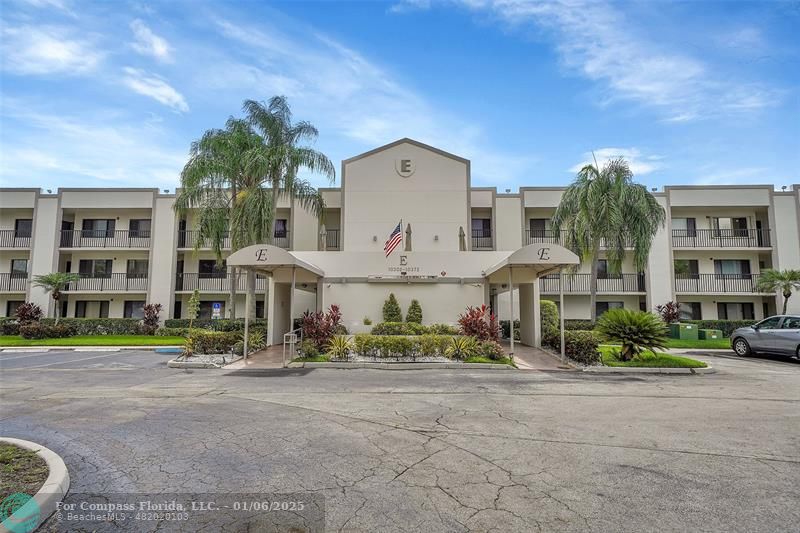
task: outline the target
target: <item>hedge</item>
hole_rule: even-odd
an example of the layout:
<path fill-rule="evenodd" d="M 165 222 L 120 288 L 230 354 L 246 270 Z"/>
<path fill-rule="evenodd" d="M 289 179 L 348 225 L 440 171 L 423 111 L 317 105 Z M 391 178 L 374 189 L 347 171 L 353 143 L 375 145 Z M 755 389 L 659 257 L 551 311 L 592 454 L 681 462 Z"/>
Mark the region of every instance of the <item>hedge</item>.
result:
<path fill-rule="evenodd" d="M 589 365 L 598 364 L 601 360 L 601 355 L 598 350 L 600 342 L 600 337 L 595 333 L 591 331 L 564 331 L 565 344 L 565 355 L 570 358 L 580 363 Z M 560 336 L 559 332 L 555 332 L 543 336 L 543 344 L 557 351 L 560 351 Z"/>
<path fill-rule="evenodd" d="M 591 331 L 594 329 L 595 323 L 590 320 L 586 319 L 565 319 L 564 329 L 572 331 Z"/>
<path fill-rule="evenodd" d="M 386 358 L 391 357 L 444 356 L 452 335 L 437 335 L 429 334 L 413 336 L 389 335 L 357 334 L 354 338 L 354 352 L 359 355 L 369 357 L 381 357 Z"/>
<path fill-rule="evenodd" d="M 554 301 L 546 300 L 541 300 L 540 303 L 541 329 L 542 335 L 543 335 L 560 331 L 560 320 L 558 308 Z"/>
<path fill-rule="evenodd" d="M 22 337 L 26 339 L 64 338 L 76 335 L 76 330 L 75 326 L 60 321 L 58 325 L 39 322 L 29 322 L 19 326 L 19 332 Z"/>
<path fill-rule="evenodd" d="M 197 319 L 192 321 L 192 327 L 195 328 L 216 331 L 244 331 L 244 319 L 237 319 L 233 320 L 227 319 Z M 164 321 L 164 328 L 189 328 L 190 324 L 190 319 L 168 319 Z M 255 319 L 250 321 L 250 327 L 262 327 L 266 330 L 267 319 Z"/>
<path fill-rule="evenodd" d="M 689 323 L 698 324 L 698 329 L 714 329 L 721 330 L 724 336 L 728 337 L 732 334 L 734 330 L 743 327 L 748 327 L 755 323 L 755 320 L 681 320 L 680 323 Z"/>
<path fill-rule="evenodd" d="M 9 336 L 14 336 L 19 335 L 19 325 L 14 318 L 0 318 L 0 335 Z"/>
<path fill-rule="evenodd" d="M 142 334 L 142 323 L 141 319 L 123 318 L 60 318 L 59 326 L 64 325 L 71 329 L 74 335 L 135 335 Z M 20 326 L 15 320 L 7 318 L 0 320 L 0 335 L 21 335 Z M 45 326 L 55 326 L 55 318 L 43 318 L 39 323 Z"/>
<path fill-rule="evenodd" d="M 193 329 L 188 337 L 191 343 L 193 353 L 198 354 L 218 354 L 231 353 L 238 342 L 242 340 L 242 336 L 241 332 L 235 331 L 212 331 L 201 329 Z"/>
<path fill-rule="evenodd" d="M 455 327 L 448 324 L 438 324 L 424 325 L 412 322 L 383 322 L 374 326 L 371 331 L 371 335 L 423 335 L 427 334 L 442 335 L 455 335 L 460 331 Z"/>

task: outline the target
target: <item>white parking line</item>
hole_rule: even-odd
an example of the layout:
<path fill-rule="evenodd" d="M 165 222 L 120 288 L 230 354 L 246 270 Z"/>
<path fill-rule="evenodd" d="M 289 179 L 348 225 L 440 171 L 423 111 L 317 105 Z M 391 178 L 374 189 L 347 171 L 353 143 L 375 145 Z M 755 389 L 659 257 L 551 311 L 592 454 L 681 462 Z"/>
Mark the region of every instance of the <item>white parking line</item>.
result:
<path fill-rule="evenodd" d="M 28 369 L 34 369 L 73 363 L 100 358 L 115 356 L 120 355 L 117 353 L 111 353 L 102 355 L 64 361 L 35 366 L 25 367 Z"/>

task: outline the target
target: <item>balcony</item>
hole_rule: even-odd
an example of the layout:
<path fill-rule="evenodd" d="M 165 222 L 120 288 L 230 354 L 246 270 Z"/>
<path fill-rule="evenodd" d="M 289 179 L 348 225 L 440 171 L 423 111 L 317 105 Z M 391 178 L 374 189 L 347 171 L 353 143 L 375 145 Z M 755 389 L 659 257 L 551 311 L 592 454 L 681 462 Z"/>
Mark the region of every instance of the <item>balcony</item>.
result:
<path fill-rule="evenodd" d="M 326 229 L 325 237 L 326 241 L 326 250 L 340 250 L 340 229 Z"/>
<path fill-rule="evenodd" d="M 759 276 L 758 274 L 675 274 L 675 293 L 717 294 L 715 293 L 763 293 L 757 288 Z"/>
<path fill-rule="evenodd" d="M 771 248 L 770 229 L 700 229 L 698 230 L 672 230 L 672 248 Z"/>
<path fill-rule="evenodd" d="M 175 292 L 192 292 L 195 290 L 202 292 L 209 292 L 226 293 L 230 291 L 230 287 L 231 275 L 226 273 L 216 274 L 178 273 L 176 276 Z M 246 275 L 242 272 L 238 277 L 236 285 L 236 292 L 242 292 L 246 291 Z M 267 279 L 262 277 L 256 276 L 255 290 L 262 292 L 266 289 Z"/>
<path fill-rule="evenodd" d="M 63 248 L 150 248 L 150 230 L 145 230 L 61 230 L 60 247 Z"/>
<path fill-rule="evenodd" d="M 25 292 L 27 287 L 27 274 L 9 273 L 0 273 L 0 292 Z"/>
<path fill-rule="evenodd" d="M 64 292 L 146 292 L 148 285 L 148 277 L 128 275 L 127 273 L 113 273 L 111 274 L 79 274 L 81 279 L 68 285 Z"/>
<path fill-rule="evenodd" d="M 31 235 L 29 231 L 20 231 L 12 229 L 0 230 L 0 248 L 30 248 L 31 240 Z"/>
<path fill-rule="evenodd" d="M 485 249 L 492 249 L 493 247 L 492 233 L 490 229 L 480 229 L 482 230 L 472 229 L 472 250 Z"/>
<path fill-rule="evenodd" d="M 596 286 L 598 294 L 625 293 L 645 293 L 645 275 L 633 273 L 598 278 Z M 582 273 L 580 274 L 564 274 L 562 280 L 564 293 L 571 294 L 581 293 L 589 294 L 591 285 L 591 274 Z M 540 277 L 540 292 L 548 294 L 559 293 L 559 274 Z"/>
<path fill-rule="evenodd" d="M 196 248 L 205 249 L 211 249 L 210 243 L 207 238 L 199 247 L 198 244 L 200 239 L 198 230 L 178 230 L 178 243 L 177 248 L 182 249 L 192 249 Z M 288 249 L 290 243 L 288 231 L 276 231 L 273 240 L 273 245 L 283 248 Z M 225 232 L 222 243 L 222 249 L 231 249 L 231 240 L 228 232 Z"/>
<path fill-rule="evenodd" d="M 566 231 L 562 230 L 558 232 L 549 229 L 541 230 L 535 230 L 525 229 L 525 245 L 544 243 L 545 244 L 554 244 L 563 245 L 566 235 Z M 600 249 L 607 249 L 608 247 L 606 242 L 603 239 L 600 244 Z M 633 247 L 632 242 L 627 238 L 624 247 L 629 248 Z"/>

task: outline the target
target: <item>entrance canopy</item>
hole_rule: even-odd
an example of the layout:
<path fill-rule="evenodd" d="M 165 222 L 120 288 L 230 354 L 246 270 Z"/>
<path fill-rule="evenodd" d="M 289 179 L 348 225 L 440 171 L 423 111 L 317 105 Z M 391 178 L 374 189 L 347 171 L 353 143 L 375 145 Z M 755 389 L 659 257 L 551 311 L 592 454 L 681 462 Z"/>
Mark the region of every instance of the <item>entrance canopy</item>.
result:
<path fill-rule="evenodd" d="M 294 274 L 296 282 L 316 282 L 318 278 L 324 277 L 324 271 L 318 267 L 306 261 L 299 259 L 291 252 L 275 246 L 263 244 L 250 246 L 237 251 L 227 258 L 227 265 L 271 274 L 276 282 L 291 282 Z"/>
<path fill-rule="evenodd" d="M 508 283 L 510 278 L 512 283 L 533 283 L 540 277 L 565 267 L 580 264 L 580 259 L 575 253 L 559 245 L 538 243 L 525 246 L 512 253 L 504 259 L 484 271 L 484 277 L 488 279 L 490 283 Z"/>

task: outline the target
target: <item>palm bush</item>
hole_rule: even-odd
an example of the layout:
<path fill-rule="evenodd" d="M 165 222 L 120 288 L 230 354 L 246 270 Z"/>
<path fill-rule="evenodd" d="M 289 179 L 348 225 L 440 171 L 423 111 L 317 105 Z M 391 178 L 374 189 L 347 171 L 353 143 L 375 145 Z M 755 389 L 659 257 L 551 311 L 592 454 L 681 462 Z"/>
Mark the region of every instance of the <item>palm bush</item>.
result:
<path fill-rule="evenodd" d="M 634 311 L 622 308 L 608 310 L 600 317 L 597 323 L 596 330 L 609 341 L 621 344 L 620 356 L 622 360 L 627 361 L 639 356 L 645 350 L 665 349 L 667 340 L 667 327 L 661 318 L 653 314 L 641 311 Z"/>
<path fill-rule="evenodd" d="M 792 296 L 793 290 L 800 290 L 800 270 L 785 270 L 781 271 L 768 269 L 761 272 L 758 283 L 759 290 L 766 292 L 775 292 L 780 291 L 784 299 L 783 304 L 782 315 L 787 313 L 788 300 Z"/>
<path fill-rule="evenodd" d="M 478 351 L 478 344 L 475 338 L 470 336 L 457 336 L 451 338 L 450 343 L 445 351 L 446 357 L 463 360 L 476 355 Z"/>
<path fill-rule="evenodd" d="M 55 322 L 57 326 L 60 316 L 58 306 L 62 291 L 66 290 L 67 286 L 80 280 L 80 275 L 73 273 L 69 273 L 56 272 L 43 275 L 38 275 L 33 277 L 33 285 L 43 289 L 46 293 L 50 293 L 55 303 L 54 310 Z"/>
<path fill-rule="evenodd" d="M 347 336 L 341 335 L 336 335 L 331 338 L 328 343 L 328 353 L 332 358 L 339 359 L 346 359 L 353 348 L 353 342 Z"/>

